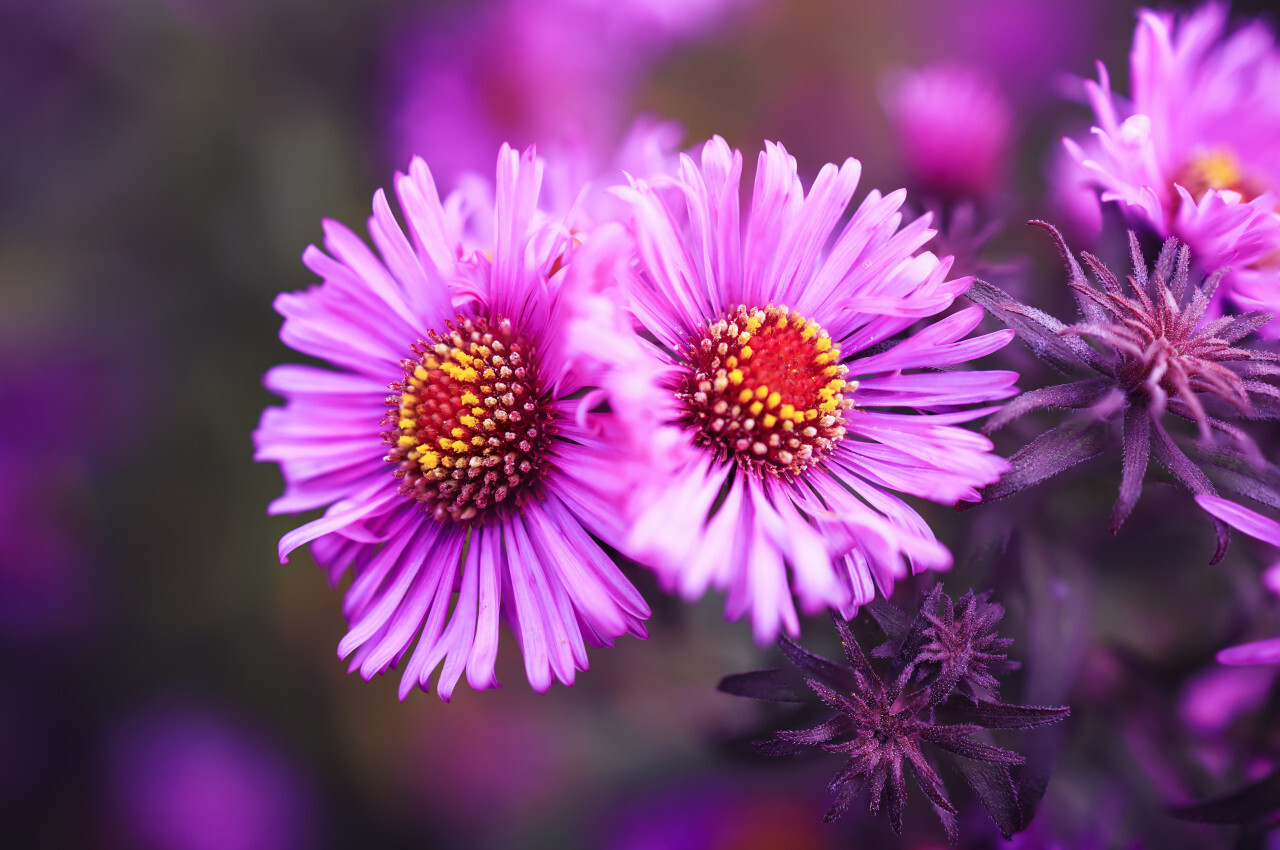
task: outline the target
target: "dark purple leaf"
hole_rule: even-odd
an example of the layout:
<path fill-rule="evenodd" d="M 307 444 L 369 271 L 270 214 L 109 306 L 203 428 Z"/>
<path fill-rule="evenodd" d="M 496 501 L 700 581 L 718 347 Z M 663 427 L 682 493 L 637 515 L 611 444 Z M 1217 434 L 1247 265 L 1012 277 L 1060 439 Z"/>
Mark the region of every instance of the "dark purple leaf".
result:
<path fill-rule="evenodd" d="M 806 679 L 806 683 L 813 691 L 826 705 L 835 710 L 851 717 L 860 716 L 862 712 L 858 709 L 863 700 L 855 693 L 848 697 L 833 690 L 824 683 L 815 679 Z"/>
<path fill-rule="evenodd" d="M 824 823 L 829 823 L 844 814 L 862 789 L 862 782 L 854 778 L 841 784 L 838 789 L 836 801 L 824 817 Z"/>
<path fill-rule="evenodd" d="M 1237 453 L 1221 449 L 1205 452 L 1193 446 L 1192 450 L 1197 458 L 1216 467 L 1216 478 L 1224 491 L 1244 496 L 1263 505 L 1280 510 L 1280 469 L 1266 462 L 1259 468 Z"/>
<path fill-rule="evenodd" d="M 791 663 L 795 665 L 806 678 L 815 677 L 843 691 L 858 690 L 858 684 L 853 671 L 848 668 L 809 652 L 788 638 L 784 636 L 779 639 L 779 648 Z"/>
<path fill-rule="evenodd" d="M 1070 383 L 1040 388 L 1026 392 L 1014 399 L 990 417 L 980 430 L 985 434 L 993 433 L 1005 425 L 1035 411 L 1054 408 L 1083 409 L 1095 403 L 1110 386 L 1109 382 L 1102 378 L 1092 378 Z"/>
<path fill-rule="evenodd" d="M 1047 790 L 1052 768 L 1047 766 L 1033 763 L 1033 759 L 1028 759 L 1027 764 L 1011 767 L 1010 771 L 1016 791 L 1023 823 L 1030 824 Z"/>
<path fill-rule="evenodd" d="M 1060 232 L 1053 225 L 1041 220 L 1031 220 L 1028 225 L 1040 228 L 1046 231 L 1054 241 L 1058 249 L 1060 255 L 1066 263 L 1069 277 L 1069 282 L 1081 287 L 1088 287 L 1089 285 L 1084 273 Z M 1089 304 L 1083 300 L 1078 298 L 1079 305 L 1083 313 L 1089 321 L 1097 321 L 1104 317 L 1098 307 Z"/>
<path fill-rule="evenodd" d="M 1070 715 L 1069 707 L 1047 707 L 1014 705 L 980 700 L 975 703 L 956 699 L 944 705 L 939 712 L 945 711 L 948 720 L 971 724 L 990 729 L 1031 729 L 1058 722 Z"/>
<path fill-rule="evenodd" d="M 1081 255 L 1086 264 L 1107 293 L 1116 296 L 1123 296 L 1123 288 L 1116 275 L 1109 270 L 1102 261 L 1089 252 L 1082 252 Z M 1062 247 L 1069 254 L 1064 242 Z"/>
<path fill-rule="evenodd" d="M 861 648 L 851 633 L 848 622 L 843 619 L 839 614 L 832 612 L 832 619 L 847 659 L 854 672 L 863 676 L 869 681 L 874 681 L 877 677 L 875 670 L 865 656 Z"/>
<path fill-rule="evenodd" d="M 1123 428 L 1123 449 L 1122 478 L 1118 499 L 1113 509 L 1110 530 L 1113 535 L 1117 534 L 1139 498 L 1150 454 L 1150 417 L 1145 409 L 1132 404 L 1125 412 Z"/>
<path fill-rule="evenodd" d="M 1054 476 L 1071 467 L 1102 453 L 1108 443 L 1109 429 L 1108 423 L 1096 420 L 1074 420 L 1062 424 L 1038 437 L 1009 458 L 1013 468 L 996 483 L 981 490 L 983 504 L 1012 495 Z"/>
<path fill-rule="evenodd" d="M 1197 803 L 1170 808 L 1169 812 L 1174 818 L 1201 823 L 1220 824 L 1244 824 L 1270 821 L 1280 815 L 1280 770 L 1265 778 L 1229 794 Z"/>
<path fill-rule="evenodd" d="M 897 641 L 904 637 L 911 628 L 912 620 L 906 613 L 887 601 L 877 596 L 873 601 L 864 606 L 862 610 L 866 611 L 875 621 L 890 641 Z"/>
<path fill-rule="evenodd" d="M 810 747 L 777 739 L 771 739 L 763 741 L 754 741 L 752 745 L 756 752 L 762 755 L 774 757 L 782 757 L 796 755 L 811 749 Z"/>
<path fill-rule="evenodd" d="M 1216 495 L 1216 491 L 1202 471 L 1177 447 L 1172 438 L 1160 423 L 1156 422 L 1152 424 L 1153 447 L 1156 458 L 1175 478 L 1194 494 Z M 1224 522 L 1212 517 L 1218 545 L 1210 562 L 1211 565 L 1218 563 L 1225 554 L 1229 543 L 1229 531 Z"/>
<path fill-rule="evenodd" d="M 995 318 L 1014 330 L 1018 336 L 1036 355 L 1062 374 L 1074 374 L 1086 368 L 1102 371 L 1107 365 L 1097 352 L 1079 339 L 1058 335 L 1067 325 L 1052 316 L 1015 300 L 1012 296 L 987 281 L 975 280 L 965 296 L 982 306 Z"/>
<path fill-rule="evenodd" d="M 1242 376 L 1264 375 L 1271 376 L 1280 375 L 1280 364 L 1274 362 L 1277 355 L 1271 352 L 1266 352 L 1249 349 L 1239 349 L 1244 353 L 1250 356 L 1252 360 L 1232 363 L 1232 369 Z"/>
<path fill-rule="evenodd" d="M 730 675 L 723 678 L 717 687 L 719 691 L 732 695 L 776 702 L 797 703 L 808 702 L 811 698 L 811 693 L 802 680 L 787 671 L 775 668 Z"/>
<path fill-rule="evenodd" d="M 969 759 L 1003 765 L 1019 765 L 1025 762 L 1024 757 L 1016 753 L 967 737 L 936 736 L 929 734 L 932 730 L 926 729 L 921 731 L 921 738 L 929 741 L 940 748 Z"/>
<path fill-rule="evenodd" d="M 948 759 L 973 791 L 1004 837 L 1008 839 L 1025 827 L 1017 799 L 1016 791 L 1007 767 L 952 756 Z"/>
<path fill-rule="evenodd" d="M 791 743 L 814 745 L 827 742 L 840 735 L 850 731 L 852 724 L 847 715 L 839 714 L 814 727 L 798 730 L 782 730 L 775 733 L 777 738 Z"/>
<path fill-rule="evenodd" d="M 956 818 L 956 815 L 939 806 L 931 800 L 930 802 L 935 812 L 943 824 L 946 834 L 948 843 L 953 846 L 957 844 L 959 840 L 959 836 Z"/>

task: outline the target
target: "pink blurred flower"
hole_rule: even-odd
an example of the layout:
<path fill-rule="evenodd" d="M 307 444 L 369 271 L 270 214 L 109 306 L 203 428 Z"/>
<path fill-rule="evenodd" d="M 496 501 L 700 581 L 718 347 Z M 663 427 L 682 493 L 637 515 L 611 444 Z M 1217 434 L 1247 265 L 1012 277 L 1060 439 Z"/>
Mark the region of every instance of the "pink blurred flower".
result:
<path fill-rule="evenodd" d="M 1031 3 L 1020 0 L 967 0 L 961 4 L 951 0 L 909 0 L 909 12 L 903 16 L 922 55 L 979 68 L 999 83 L 1001 90 L 1020 103 L 1023 110 L 1040 110 L 1057 76 L 1065 69 L 1084 68 L 1097 51 L 1100 34 L 1108 29 L 1107 11 L 1114 5 L 1103 0 L 1041 0 Z"/>
<path fill-rule="evenodd" d="M 960 65 L 940 64 L 913 71 L 902 72 L 887 80 L 882 96 L 907 172 L 914 183 L 927 194 L 947 199 L 987 197 L 998 189 L 1005 175 L 1013 127 L 1011 108 L 992 80 L 976 69 Z"/>
<path fill-rule="evenodd" d="M 1180 702 L 1179 713 L 1184 724 L 1197 735 L 1212 739 L 1220 737 L 1239 715 L 1262 708 L 1275 677 L 1275 672 L 1271 670 L 1235 667 L 1214 667 L 1195 676 L 1186 686 Z"/>
<path fill-rule="evenodd" d="M 917 250 L 932 237 L 926 216 L 899 229 L 905 192 L 871 193 L 836 237 L 860 177 L 858 161 L 824 167 L 806 196 L 793 160 L 780 145 L 768 144 L 760 157 L 753 200 L 743 216 L 739 194 L 742 156 L 717 137 L 703 146 L 701 166 L 685 155 L 674 194 L 664 195 L 644 180 L 617 191 L 632 204 L 637 259 L 622 259 L 614 270 L 635 321 L 655 344 L 625 349 L 632 356 L 604 381 L 619 411 L 652 430 L 659 463 L 670 472 L 636 485 L 626 552 L 654 567 L 665 586 L 692 601 L 712 587 L 727 591 L 726 617 L 750 615 L 758 642 L 800 630 L 792 590 L 807 612 L 833 608 L 848 616 L 910 571 L 949 568 L 952 558 L 921 517 L 892 490 L 953 504 L 998 477 L 1008 464 L 990 453 L 990 441 L 955 425 L 990 412 L 970 405 L 1012 395 L 1016 373 L 988 371 L 918 372 L 967 362 L 1006 345 L 1011 331 L 966 340 L 982 317 L 979 308 L 960 311 L 886 348 L 880 344 L 946 308 L 971 284 L 969 278 L 947 280 L 951 262 Z"/>
<path fill-rule="evenodd" d="M 1224 282 L 1225 294 L 1245 309 L 1264 308 L 1274 311 L 1280 304 L 1280 148 L 1280 54 L 1271 31 L 1259 20 L 1227 32 L 1227 5 L 1215 1 L 1181 17 L 1147 10 L 1141 11 L 1131 54 L 1132 100 L 1126 104 L 1113 95 L 1106 69 L 1099 64 L 1099 81 L 1085 84 L 1098 122 L 1089 141 L 1063 140 L 1081 173 L 1059 175 L 1068 182 L 1084 182 L 1106 202 L 1117 202 L 1126 216 L 1149 226 L 1162 236 L 1176 236 L 1190 246 L 1197 259 L 1208 271 L 1229 266 L 1234 270 Z"/>
<path fill-rule="evenodd" d="M 147 850 L 297 850 L 314 845 L 318 812 L 302 776 L 268 741 L 214 714 L 201 709 L 171 708 L 140 714 L 119 732 L 108 755 L 109 778 L 119 817 L 134 846 Z"/>
<path fill-rule="evenodd" d="M 645 75 L 672 40 L 698 35 L 752 0 L 498 0 L 444 19 L 439 16 L 397 25 L 388 48 L 388 146 L 396 163 L 419 155 L 431 163 L 438 178 L 447 184 L 463 172 L 488 170 L 490 152 L 506 141 L 519 148 L 534 143 L 554 158 L 566 149 L 594 157 L 598 166 L 617 146 L 634 114 L 633 102 Z"/>
<path fill-rule="evenodd" d="M 555 5 L 562 5 L 567 14 L 603 14 L 614 27 L 624 28 L 638 45 L 649 44 L 651 49 L 657 49 L 671 42 L 705 35 L 711 28 L 725 23 L 731 15 L 742 12 L 763 0 L 552 0 Z M 545 9 L 553 5 L 541 0 L 539 7 Z"/>
<path fill-rule="evenodd" d="M 1217 496 L 1200 495 L 1195 498 L 1203 509 L 1234 528 L 1249 536 L 1280 548 L 1280 523 L 1235 503 Z M 1225 649 L 1217 653 L 1217 660 L 1223 664 L 1237 666 L 1280 663 L 1280 637 L 1243 644 Z M 1279 561 L 1268 572 L 1268 579 L 1280 565 Z"/>
<path fill-rule="evenodd" d="M 407 659 L 399 693 L 423 686 L 443 661 L 437 692 L 447 700 L 464 669 L 473 688 L 494 687 L 500 610 L 518 635 L 529 681 L 539 692 L 588 668 L 585 645 L 608 646 L 625 632 L 643 637 L 648 607 L 594 538 L 616 536 L 616 507 L 597 485 L 620 461 L 609 414 L 589 413 L 590 399 L 579 399 L 591 375 L 569 349 L 564 330 L 572 311 L 563 283 L 578 243 L 570 222 L 540 209 L 544 165 L 530 149 L 521 155 L 504 145 L 499 155 L 493 204 L 483 206 L 480 191 L 439 197 L 432 171 L 418 158 L 394 183 L 409 230 L 403 231 L 379 189 L 369 227 L 379 258 L 350 229 L 325 221 L 326 253 L 310 246 L 302 259 L 324 282 L 304 292 L 278 296 L 284 343 L 338 367 L 280 366 L 266 374 L 266 386 L 288 399 L 285 408 L 267 408 L 255 436 L 257 459 L 280 462 L 287 490 L 269 512 L 289 513 L 327 507 L 326 515 L 289 533 L 280 540 L 280 558 L 305 543 L 336 583 L 349 567 L 356 574 L 343 603 L 350 627 L 338 650 L 367 679 Z"/>
<path fill-rule="evenodd" d="M 420 156 L 432 163 L 434 173 L 447 185 L 465 171 L 484 172 L 492 151 L 506 140 L 519 148 L 536 142 L 545 148 L 554 144 L 579 144 L 594 150 L 604 148 L 624 124 L 637 73 L 636 57 L 607 38 L 599 14 L 566 15 L 514 0 L 488 4 L 447 21 L 435 19 L 397 28 L 391 48 L 389 142 L 394 162 Z"/>

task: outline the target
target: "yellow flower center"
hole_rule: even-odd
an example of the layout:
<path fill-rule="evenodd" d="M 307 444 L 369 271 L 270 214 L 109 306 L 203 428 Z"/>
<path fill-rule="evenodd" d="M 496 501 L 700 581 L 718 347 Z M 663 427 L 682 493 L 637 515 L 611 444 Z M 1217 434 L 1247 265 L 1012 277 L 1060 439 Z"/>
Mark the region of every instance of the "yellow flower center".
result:
<path fill-rule="evenodd" d="M 1247 202 L 1261 193 L 1247 177 L 1237 157 L 1230 149 L 1221 148 L 1211 150 L 1201 149 L 1194 153 L 1191 158 L 1179 173 L 1175 182 L 1184 187 L 1198 203 L 1209 190 L 1226 190 L 1240 193 Z"/>

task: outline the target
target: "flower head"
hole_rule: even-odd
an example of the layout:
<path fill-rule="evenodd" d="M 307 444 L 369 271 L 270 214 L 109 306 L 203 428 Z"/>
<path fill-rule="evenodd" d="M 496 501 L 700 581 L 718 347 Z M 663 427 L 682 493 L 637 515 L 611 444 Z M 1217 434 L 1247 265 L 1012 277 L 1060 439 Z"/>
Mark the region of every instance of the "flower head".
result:
<path fill-rule="evenodd" d="M 1012 644 L 1012 639 L 1000 638 L 994 629 L 1004 615 L 1004 607 L 987 601 L 990 593 L 975 595 L 971 589 L 956 603 L 941 592 L 941 585 L 935 585 L 919 610 L 925 624 L 914 632 L 919 636 L 912 662 L 903 675 L 914 674 L 921 681 L 929 682 L 935 699 L 940 700 L 953 692 L 975 701 L 981 696 L 996 696 L 999 685 L 997 675 L 1018 669 L 1019 663 L 1009 660 L 1003 650 Z"/>
<path fill-rule="evenodd" d="M 595 172 L 589 177 L 615 172 L 611 158 L 627 130 L 644 77 L 670 44 L 713 28 L 755 0 L 496 0 L 462 5 L 451 12 L 410 10 L 393 28 L 386 49 L 387 145 L 397 163 L 417 154 L 432 163 L 437 178 L 450 183 L 464 173 L 487 173 L 489 153 L 505 141 L 522 146 L 536 142 L 544 155 L 576 154 L 590 160 Z"/>
<path fill-rule="evenodd" d="M 979 71 L 963 66 L 943 64 L 901 73 L 887 81 L 882 98 L 911 180 L 929 195 L 946 199 L 986 197 L 997 189 L 1006 166 L 1012 131 L 1012 115 L 1009 105 L 994 84 Z"/>
<path fill-rule="evenodd" d="M 746 211 L 738 198 L 742 158 L 718 137 L 704 145 L 700 165 L 686 155 L 670 195 L 643 181 L 617 191 L 632 205 L 635 257 L 623 253 L 614 266 L 621 293 L 647 341 L 638 355 L 601 380 L 606 390 L 628 389 L 629 402 L 614 405 L 619 414 L 652 427 L 662 473 L 636 485 L 630 508 L 634 520 L 623 550 L 655 568 L 665 585 L 692 600 L 712 586 L 727 591 L 726 613 L 732 620 L 749 612 L 758 641 L 771 641 L 781 629 L 796 635 L 799 625 L 792 588 L 808 612 L 832 607 L 848 615 L 910 571 L 948 568 L 952 559 L 920 516 L 892 491 L 945 501 L 995 480 L 1005 466 L 986 439 L 955 425 L 984 413 L 970 405 L 1011 395 L 1016 373 L 948 370 L 1007 344 L 1008 331 L 967 340 L 981 313 L 965 309 L 907 336 L 909 327 L 946 309 L 971 281 L 947 279 L 950 261 L 919 250 L 932 234 L 924 217 L 899 229 L 904 192 L 871 193 L 837 234 L 858 182 L 860 167 L 855 160 L 824 167 L 806 195 L 793 160 L 780 145 L 768 144 L 759 161 L 754 196 Z M 655 380 L 636 393 L 636 361 L 648 361 Z"/>
<path fill-rule="evenodd" d="M 1017 706 L 976 698 L 964 676 L 912 677 L 910 673 L 938 663 L 939 629 L 951 636 L 971 631 L 986 632 L 987 625 L 972 629 L 958 622 L 954 603 L 936 585 L 913 623 L 886 603 L 877 603 L 872 612 L 898 647 L 891 660 L 876 666 L 863 652 L 844 619 L 833 617 L 849 666 L 815 656 L 783 637 L 778 646 L 804 677 L 804 685 L 836 714 L 813 728 L 777 732 L 774 738 L 755 745 L 765 755 L 790 755 L 812 747 L 850 756 L 829 787 L 838 798 L 826 817 L 829 822 L 844 813 L 859 794 L 866 790 L 872 815 L 886 805 L 893 830 L 901 833 L 907 765 L 954 841 L 956 812 L 926 745 L 961 758 L 951 760 L 968 783 L 985 785 L 979 796 L 1006 837 L 1024 826 L 1017 808 L 1018 789 L 1008 769 L 1025 761 L 1020 755 L 972 737 L 983 729 L 1027 729 L 1058 722 L 1069 714 L 1068 708 Z M 737 695 L 788 702 L 807 701 L 802 689 L 797 688 L 781 670 L 769 670 L 726 677 L 719 689 Z M 970 591 L 959 607 L 994 626 L 992 606 L 984 610 Z M 985 679 L 990 673 L 1013 669 L 1007 665 L 986 667 L 972 655 L 961 666 Z M 1008 641 L 989 636 L 1002 649 Z"/>
<path fill-rule="evenodd" d="M 1072 419 L 1038 437 L 1012 457 L 1013 471 L 983 493 L 983 501 L 1002 499 L 1102 452 L 1112 423 L 1121 422 L 1124 464 L 1120 494 L 1112 514 L 1111 531 L 1117 532 L 1138 499 L 1150 453 L 1186 488 L 1197 494 L 1214 494 L 1214 488 L 1202 470 L 1187 456 L 1163 422 L 1165 412 L 1198 425 L 1201 445 L 1196 456 L 1226 464 L 1262 464 L 1256 445 L 1232 420 L 1279 418 L 1275 388 L 1259 378 L 1280 374 L 1275 353 L 1242 347 L 1236 343 L 1269 321 L 1271 315 L 1255 313 L 1204 321 L 1221 271 L 1198 285 L 1191 285 L 1189 248 L 1169 239 L 1154 266 L 1148 271 L 1135 235 L 1129 234 L 1134 273 L 1125 285 L 1093 255 L 1081 255 L 1099 283 L 1092 285 L 1054 227 L 1042 222 L 1032 222 L 1051 233 L 1068 265 L 1071 287 L 1085 320 L 1071 326 L 1017 301 L 990 284 L 978 283 L 969 295 L 1018 332 L 1038 356 L 1064 374 L 1075 374 L 1080 380 L 1025 392 L 989 420 L 982 430 L 988 434 L 1031 412 L 1053 407 L 1089 411 L 1086 420 Z M 1233 445 L 1207 449 L 1215 432 L 1232 438 Z M 1225 527 L 1219 525 L 1219 547 L 1214 562 L 1226 551 Z"/>
<path fill-rule="evenodd" d="M 1233 268 L 1224 282 L 1227 293 L 1245 309 L 1280 305 L 1280 212 L 1280 162 L 1274 155 L 1274 140 L 1280 131 L 1280 54 L 1271 31 L 1259 20 L 1227 32 L 1228 5 L 1211 2 L 1180 17 L 1148 10 L 1141 11 L 1131 54 L 1131 101 L 1127 107 L 1116 103 L 1105 67 L 1099 66 L 1099 82 L 1086 84 L 1097 122 L 1092 139 L 1082 142 L 1065 142 L 1081 173 L 1079 178 L 1106 202 L 1115 201 L 1130 220 L 1152 228 L 1163 237 L 1175 236 L 1190 246 L 1198 262 L 1207 269 Z"/>
<path fill-rule="evenodd" d="M 504 0 L 480 5 L 450 16 L 433 13 L 425 20 L 410 20 L 394 28 L 387 50 L 389 106 L 388 141 L 396 162 L 418 154 L 430 161 L 438 179 L 452 182 L 462 173 L 487 171 L 486 158 L 506 139 L 520 146 L 538 142 L 541 148 L 566 144 L 579 145 L 593 152 L 606 150 L 626 124 L 626 107 L 638 83 L 640 55 L 621 31 L 606 26 L 607 18 L 600 10 L 576 9 L 567 4 Z"/>
<path fill-rule="evenodd" d="M 287 490 L 269 509 L 279 514 L 327 506 L 326 514 L 281 538 L 280 558 L 305 543 L 335 582 L 349 569 L 355 573 L 343 606 L 351 627 L 338 649 L 366 679 L 406 659 L 400 696 L 428 680 L 443 661 L 437 692 L 446 700 L 464 669 L 473 688 L 493 687 L 500 612 L 518 633 L 530 684 L 544 691 L 555 677 L 569 685 L 587 665 L 585 645 L 607 646 L 622 633 L 644 636 L 645 603 L 595 540 L 616 538 L 615 506 L 592 484 L 619 454 L 607 437 L 611 419 L 581 399 L 588 370 L 569 348 L 564 326 L 573 309 L 563 283 L 578 245 L 566 223 L 539 210 L 543 166 L 530 149 L 521 155 L 504 145 L 498 159 L 495 203 L 485 215 L 476 214 L 474 199 L 456 193 L 441 201 L 429 168 L 419 159 L 395 182 L 409 234 L 396 222 L 382 190 L 376 194 L 369 229 L 381 258 L 341 224 L 325 222 L 326 249 L 308 248 L 303 260 L 324 282 L 307 291 L 278 297 L 285 344 L 338 367 L 279 366 L 266 375 L 266 386 L 287 398 L 286 407 L 266 409 L 255 437 L 258 459 L 280 462 Z"/>

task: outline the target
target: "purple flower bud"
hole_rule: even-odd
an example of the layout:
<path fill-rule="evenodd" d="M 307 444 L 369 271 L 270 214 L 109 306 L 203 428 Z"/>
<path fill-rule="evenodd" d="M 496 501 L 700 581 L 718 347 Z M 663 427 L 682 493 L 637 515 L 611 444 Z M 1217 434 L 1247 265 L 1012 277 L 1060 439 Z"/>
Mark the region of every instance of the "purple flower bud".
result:
<path fill-rule="evenodd" d="M 869 660 L 844 619 L 833 617 L 848 662 L 847 667 L 812 654 L 784 637 L 779 648 L 802 674 L 804 685 L 835 713 L 814 727 L 777 732 L 772 739 L 756 742 L 757 751 L 769 755 L 791 755 L 812 748 L 848 754 L 848 761 L 829 786 L 837 798 L 825 820 L 838 818 L 866 790 L 872 815 L 887 807 L 891 827 L 900 834 L 906 795 L 906 765 L 942 821 L 952 842 L 956 839 L 956 810 L 937 771 L 936 758 L 947 758 L 974 791 L 1006 838 L 1024 827 L 1030 816 L 1019 807 L 1019 788 L 1008 768 L 1025 763 L 1023 757 L 973 736 L 985 729 L 1028 729 L 1055 723 L 1069 715 L 1069 708 L 1008 705 L 993 700 L 998 687 L 996 675 L 1016 668 L 1001 652 L 1011 641 L 997 637 L 994 628 L 1004 609 L 969 591 L 957 605 L 936 585 L 913 622 L 884 602 L 872 614 L 897 648 L 892 661 L 880 660 L 885 653 L 877 652 Z M 719 689 L 730 694 L 782 702 L 806 702 L 803 688 L 778 669 L 725 677 Z M 979 691 L 992 695 L 991 702 L 978 696 Z"/>
<path fill-rule="evenodd" d="M 1081 255 L 1098 284 L 1090 282 L 1055 227 L 1035 221 L 1053 236 L 1064 258 L 1083 321 L 1068 325 L 979 280 L 968 295 L 1017 332 L 1034 353 L 1057 371 L 1077 379 L 1064 384 L 1031 390 L 1014 399 L 987 422 L 982 431 L 988 434 L 1028 414 L 1052 407 L 1084 412 L 1037 437 L 1010 459 L 1013 470 L 981 493 L 983 504 L 1016 493 L 1103 452 L 1117 426 L 1121 433 L 1123 468 L 1119 497 L 1112 513 L 1111 530 L 1116 534 L 1137 501 L 1151 453 L 1187 489 L 1198 496 L 1217 494 L 1202 465 L 1231 471 L 1224 485 L 1255 498 L 1276 499 L 1280 471 L 1267 467 L 1256 444 L 1235 422 L 1280 418 L 1280 391 L 1266 380 L 1280 374 L 1280 357 L 1271 352 L 1241 347 L 1237 343 L 1272 319 L 1268 314 L 1254 313 L 1204 320 L 1222 271 L 1195 285 L 1190 281 L 1190 250 L 1173 239 L 1167 240 L 1154 267 L 1148 270 L 1134 233 L 1129 234 L 1134 273 L 1123 283 L 1099 259 L 1085 252 Z M 1197 424 L 1199 438 L 1188 455 L 1164 424 L 1165 414 Z M 1214 564 L 1226 553 L 1227 526 L 1215 519 L 1219 539 Z"/>

